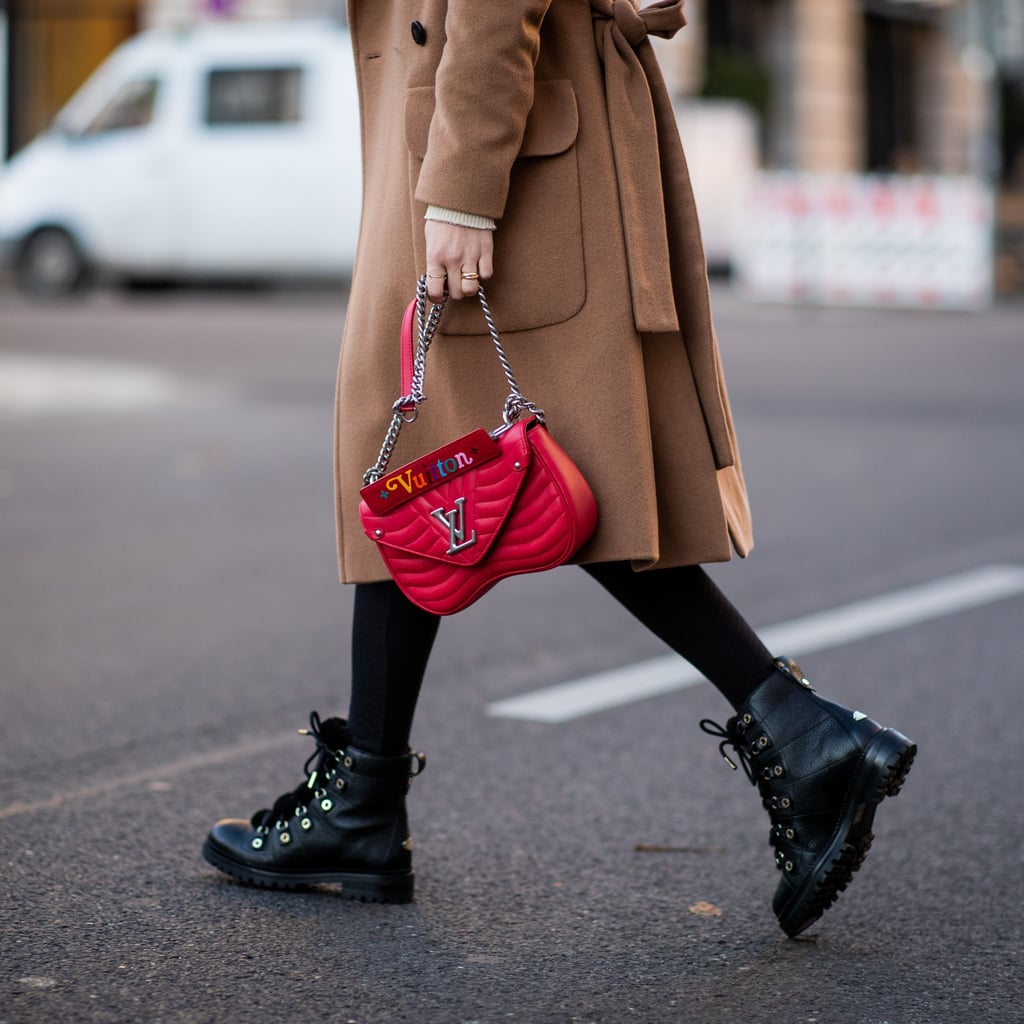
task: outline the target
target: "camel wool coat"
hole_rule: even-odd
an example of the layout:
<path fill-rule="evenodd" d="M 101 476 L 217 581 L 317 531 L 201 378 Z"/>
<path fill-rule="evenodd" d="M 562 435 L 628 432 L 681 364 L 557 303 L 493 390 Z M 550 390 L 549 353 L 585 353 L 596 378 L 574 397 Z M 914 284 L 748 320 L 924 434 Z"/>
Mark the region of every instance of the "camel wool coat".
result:
<path fill-rule="evenodd" d="M 494 218 L 494 277 L 485 290 L 521 391 L 544 411 L 553 436 L 579 466 L 597 497 L 600 525 L 577 562 L 630 560 L 636 570 L 725 560 L 752 547 L 749 510 L 711 316 L 705 261 L 690 184 L 670 102 L 648 36 L 670 36 L 685 23 L 682 0 L 662 0 L 641 10 L 630 0 L 349 0 L 349 22 L 359 83 L 364 183 L 362 223 L 339 362 L 336 410 L 336 502 L 340 572 L 344 582 L 371 582 L 389 577 L 375 545 L 364 533 L 357 513 L 363 472 L 374 464 L 401 390 L 399 334 L 402 314 L 426 265 L 423 217 L 428 204 Z M 476 300 L 450 301 L 427 361 L 424 405 L 416 422 L 404 427 L 390 467 L 396 468 L 476 428 L 497 428 L 507 387 Z"/>

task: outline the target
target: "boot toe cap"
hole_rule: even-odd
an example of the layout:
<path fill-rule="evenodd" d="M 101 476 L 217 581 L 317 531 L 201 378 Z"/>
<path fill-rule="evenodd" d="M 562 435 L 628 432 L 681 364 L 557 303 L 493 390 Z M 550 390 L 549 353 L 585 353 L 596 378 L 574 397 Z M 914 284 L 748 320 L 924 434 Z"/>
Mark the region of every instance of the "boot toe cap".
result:
<path fill-rule="evenodd" d="M 223 819 L 215 824 L 210 831 L 206 843 L 230 852 L 236 852 L 245 851 L 251 855 L 254 849 L 252 845 L 254 834 L 254 830 L 250 822 L 242 819 Z"/>

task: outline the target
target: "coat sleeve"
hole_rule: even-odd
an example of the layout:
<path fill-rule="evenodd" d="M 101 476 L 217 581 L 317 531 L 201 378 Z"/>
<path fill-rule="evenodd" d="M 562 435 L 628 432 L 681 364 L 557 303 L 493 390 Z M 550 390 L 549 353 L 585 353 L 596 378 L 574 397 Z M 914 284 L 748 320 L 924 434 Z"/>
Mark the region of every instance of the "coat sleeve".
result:
<path fill-rule="evenodd" d="M 416 198 L 424 203 L 499 219 L 505 210 L 512 164 L 520 148 L 529 112 L 533 102 L 534 70 L 539 51 L 541 25 L 552 0 L 449 0 L 445 24 L 446 41 L 435 79 L 435 103 L 425 158 L 418 180 Z"/>

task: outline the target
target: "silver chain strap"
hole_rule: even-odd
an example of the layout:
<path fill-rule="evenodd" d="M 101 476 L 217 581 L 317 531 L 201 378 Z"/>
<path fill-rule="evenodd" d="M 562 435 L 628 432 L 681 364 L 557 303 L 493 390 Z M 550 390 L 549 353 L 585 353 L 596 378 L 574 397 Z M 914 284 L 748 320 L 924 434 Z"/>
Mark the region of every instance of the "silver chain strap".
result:
<path fill-rule="evenodd" d="M 439 304 L 430 304 L 429 314 L 426 308 L 428 303 L 426 277 L 421 275 L 417 284 L 417 315 L 418 339 L 409 394 L 399 398 L 392 406 L 394 413 L 376 462 L 363 475 L 364 486 L 373 483 L 385 474 L 403 425 L 416 421 L 420 404 L 427 399 L 423 392 L 426 356 L 432 342 L 447 301 L 447 293 Z M 503 425 L 490 433 L 495 439 L 506 431 L 525 413 L 531 413 L 543 424 L 544 412 L 533 403 L 527 400 L 520 390 L 503 347 L 482 286 L 479 286 L 478 297 L 486 323 L 509 387 L 509 394 L 505 400 L 502 413 Z"/>

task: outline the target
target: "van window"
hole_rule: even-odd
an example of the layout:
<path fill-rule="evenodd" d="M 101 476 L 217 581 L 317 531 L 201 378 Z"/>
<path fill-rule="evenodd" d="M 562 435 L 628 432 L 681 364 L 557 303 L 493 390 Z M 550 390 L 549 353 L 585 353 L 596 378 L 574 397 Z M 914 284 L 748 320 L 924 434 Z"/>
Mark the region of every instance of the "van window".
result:
<path fill-rule="evenodd" d="M 146 78 L 126 82 L 119 88 L 87 126 L 82 134 L 90 135 L 145 127 L 152 122 L 159 84 L 156 78 Z"/>
<path fill-rule="evenodd" d="M 302 69 L 298 67 L 265 67 L 242 69 L 214 69 L 207 75 L 205 123 L 210 126 L 226 126 L 297 123 L 301 118 Z"/>

